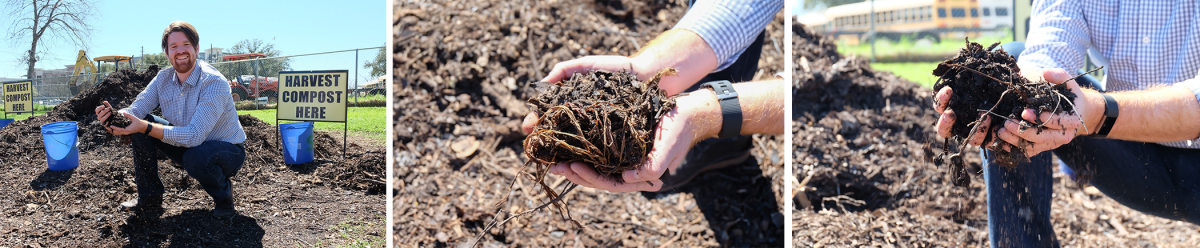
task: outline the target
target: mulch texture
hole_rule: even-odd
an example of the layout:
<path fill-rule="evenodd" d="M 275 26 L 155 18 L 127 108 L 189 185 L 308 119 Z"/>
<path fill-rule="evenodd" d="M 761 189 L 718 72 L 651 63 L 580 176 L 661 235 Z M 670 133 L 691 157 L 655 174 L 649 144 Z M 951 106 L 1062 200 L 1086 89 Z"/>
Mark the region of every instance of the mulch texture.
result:
<path fill-rule="evenodd" d="M 496 203 L 510 193 L 509 186 L 520 172 L 521 165 L 529 159 L 523 155 L 521 121 L 529 111 L 527 100 L 537 95 L 536 84 L 556 63 L 588 55 L 630 55 L 658 34 L 669 29 L 687 10 L 681 1 L 595 1 L 569 0 L 533 3 L 516 1 L 444 1 L 436 3 L 397 2 L 393 16 L 394 86 L 395 180 L 392 185 L 394 209 L 394 244 L 467 247 L 496 216 Z M 719 246 L 782 246 L 784 237 L 782 208 L 783 144 L 781 136 L 755 137 L 754 159 L 726 169 L 700 175 L 695 182 L 705 182 L 666 193 L 610 193 L 579 187 L 563 199 L 580 228 L 549 208 L 499 226 L 482 236 L 481 247 L 565 247 L 645 246 L 690 247 Z M 757 78 L 766 79 L 783 69 L 783 17 L 781 13 L 769 27 Z M 503 210 L 513 212 L 528 210 L 549 201 L 541 187 L 528 180 L 519 180 Z M 552 174 L 545 180 L 555 190 L 566 184 L 564 178 Z"/>

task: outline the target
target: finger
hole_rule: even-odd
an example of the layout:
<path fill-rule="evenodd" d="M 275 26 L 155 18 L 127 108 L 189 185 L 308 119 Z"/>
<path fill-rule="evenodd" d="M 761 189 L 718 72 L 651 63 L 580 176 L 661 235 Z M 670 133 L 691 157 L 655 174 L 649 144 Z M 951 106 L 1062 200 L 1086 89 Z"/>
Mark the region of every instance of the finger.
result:
<path fill-rule="evenodd" d="M 627 182 L 643 182 L 659 179 L 667 169 L 675 167 L 690 148 L 693 142 L 681 140 L 681 133 L 687 131 L 680 127 L 673 125 L 678 122 L 682 122 L 678 109 L 674 109 L 666 114 L 658 124 L 653 146 L 644 165 L 635 170 L 628 170 L 622 173 L 622 178 Z"/>
<path fill-rule="evenodd" d="M 951 97 L 953 93 L 953 89 L 949 87 L 945 87 L 938 91 L 935 98 L 935 110 L 940 113 L 941 112 L 945 112 L 946 108 Z"/>
<path fill-rule="evenodd" d="M 528 134 L 533 133 L 532 132 L 534 128 L 538 123 L 538 117 L 537 113 L 530 112 L 525 118 L 522 123 L 521 127 L 523 132 L 528 135 Z"/>
<path fill-rule="evenodd" d="M 592 68 L 595 62 L 591 57 L 586 57 L 562 62 L 555 65 L 547 75 L 546 77 L 542 79 L 542 82 L 558 82 L 566 79 L 575 73 L 583 72 Z"/>
<path fill-rule="evenodd" d="M 566 177 L 570 181 L 578 185 L 591 188 L 595 188 L 595 186 L 589 182 L 583 179 L 571 169 L 570 164 L 564 163 L 560 163 L 551 166 L 550 171 L 552 173 Z"/>
<path fill-rule="evenodd" d="M 956 121 L 953 110 L 945 110 L 939 118 L 938 124 L 936 125 L 937 131 L 939 136 L 943 138 L 948 138 L 952 136 L 951 130 L 952 130 L 955 121 Z"/>
<path fill-rule="evenodd" d="M 987 133 L 990 129 L 991 116 L 986 113 L 981 113 L 982 120 L 978 124 L 980 126 L 976 129 L 976 133 L 971 136 L 971 140 L 969 140 L 969 143 L 976 146 L 979 146 L 984 143 L 987 139 Z"/>
<path fill-rule="evenodd" d="M 1009 128 L 1006 121 L 1006 125 L 997 130 L 997 137 L 1006 142 L 1010 144 L 1019 144 L 1022 140 L 1015 131 L 1016 129 Z"/>
<path fill-rule="evenodd" d="M 1072 76 L 1062 69 L 1057 68 L 1051 69 L 1043 71 L 1043 78 L 1049 82 L 1053 84 L 1060 84 L 1071 78 Z"/>
<path fill-rule="evenodd" d="M 656 183 L 652 186 L 645 182 L 633 183 L 622 183 L 599 174 L 590 166 L 580 163 L 572 163 L 570 168 L 584 180 L 596 186 L 592 188 L 602 189 L 611 192 L 626 192 L 643 191 L 656 190 L 662 187 L 661 182 Z"/>
<path fill-rule="evenodd" d="M 1041 130 L 1027 130 L 1023 132 L 1019 131 L 1013 132 L 1011 133 L 1020 138 L 1034 143 L 1039 145 L 1046 144 L 1049 148 L 1045 150 L 1056 148 L 1069 142 L 1074 136 L 1074 131 L 1073 130 L 1069 132 L 1067 130 L 1059 129 L 1045 129 Z M 1019 126 L 1015 122 L 1009 121 L 1005 123 L 1005 129 L 1012 130 L 1018 130 Z"/>

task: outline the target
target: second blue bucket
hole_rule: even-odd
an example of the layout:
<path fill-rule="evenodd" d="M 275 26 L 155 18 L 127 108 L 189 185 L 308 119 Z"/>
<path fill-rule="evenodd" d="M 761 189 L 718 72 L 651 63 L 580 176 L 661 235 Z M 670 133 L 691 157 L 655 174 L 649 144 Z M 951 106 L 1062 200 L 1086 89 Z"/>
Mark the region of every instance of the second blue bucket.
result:
<path fill-rule="evenodd" d="M 41 126 L 41 133 L 44 141 L 49 170 L 54 171 L 63 171 L 73 169 L 77 167 L 79 163 L 79 153 L 77 144 L 78 136 L 78 127 L 76 122 L 72 121 L 65 121 L 46 124 Z"/>
<path fill-rule="evenodd" d="M 8 118 L 4 118 L 6 119 L 0 119 L 0 128 L 1 128 L 5 127 L 15 121 L 13 120 L 15 119 Z"/>
<path fill-rule="evenodd" d="M 286 164 L 302 164 L 314 160 L 313 133 L 313 122 L 299 122 L 297 123 L 280 124 L 283 147 L 283 156 Z"/>

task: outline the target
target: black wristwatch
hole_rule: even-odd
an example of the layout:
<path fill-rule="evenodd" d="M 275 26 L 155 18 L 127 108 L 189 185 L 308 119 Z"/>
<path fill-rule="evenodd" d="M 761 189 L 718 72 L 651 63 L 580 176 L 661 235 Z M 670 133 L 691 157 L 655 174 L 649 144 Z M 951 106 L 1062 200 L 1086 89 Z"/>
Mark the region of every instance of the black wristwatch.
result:
<path fill-rule="evenodd" d="M 153 128 L 153 125 L 151 123 L 147 123 L 147 127 L 144 132 L 145 134 L 149 135 L 151 132 Z"/>
<path fill-rule="evenodd" d="M 1119 115 L 1119 108 L 1115 99 L 1111 96 L 1107 94 L 1102 93 L 1105 103 L 1104 118 L 1101 125 L 1096 133 L 1090 136 L 1097 138 L 1106 138 L 1115 123 L 1115 122 Z"/>
<path fill-rule="evenodd" d="M 726 80 L 715 81 L 703 83 L 702 86 L 711 88 L 715 94 L 721 107 L 722 113 L 722 126 L 720 131 L 718 137 L 722 139 L 740 136 L 743 117 L 737 93 L 732 85 L 732 83 Z"/>

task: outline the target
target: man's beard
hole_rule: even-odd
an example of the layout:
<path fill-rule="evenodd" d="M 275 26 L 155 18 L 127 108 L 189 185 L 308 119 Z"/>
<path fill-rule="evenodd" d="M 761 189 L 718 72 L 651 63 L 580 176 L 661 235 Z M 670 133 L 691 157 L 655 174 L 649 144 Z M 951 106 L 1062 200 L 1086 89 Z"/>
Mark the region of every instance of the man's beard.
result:
<path fill-rule="evenodd" d="M 196 61 L 195 57 L 191 55 L 187 55 L 190 57 L 184 62 L 178 62 L 178 60 L 172 59 L 171 61 L 172 65 L 178 73 L 189 73 L 195 67 Z"/>

